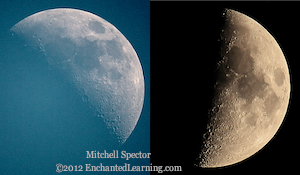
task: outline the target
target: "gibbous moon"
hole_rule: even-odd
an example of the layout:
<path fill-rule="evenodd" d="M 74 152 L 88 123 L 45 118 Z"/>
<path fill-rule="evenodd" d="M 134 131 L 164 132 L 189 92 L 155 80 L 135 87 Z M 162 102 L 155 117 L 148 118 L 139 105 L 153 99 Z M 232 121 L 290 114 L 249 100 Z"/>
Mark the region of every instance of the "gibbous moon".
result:
<path fill-rule="evenodd" d="M 61 71 L 68 80 L 73 82 L 82 98 L 83 102 L 88 104 L 95 112 L 95 117 L 99 117 L 106 125 L 111 135 L 117 139 L 120 144 L 124 143 L 134 129 L 142 111 L 144 96 L 144 80 L 142 68 L 138 57 L 135 51 L 127 39 L 111 24 L 98 16 L 91 13 L 80 10 L 64 8 L 43 11 L 32 15 L 24 19 L 12 27 L 13 35 L 24 40 L 27 46 L 34 48 L 41 52 L 44 56 L 45 60 L 53 71 Z"/>
<path fill-rule="evenodd" d="M 224 28 L 221 33 L 221 39 L 222 45 L 220 53 L 221 59 L 217 65 L 217 79 L 215 85 L 215 95 L 209 115 L 209 122 L 207 126 L 207 131 L 203 136 L 203 145 L 200 151 L 196 166 L 207 168 L 221 167 L 231 165 L 240 162 L 256 153 L 266 145 L 272 138 L 279 128 L 286 114 L 289 101 L 290 91 L 290 80 L 289 71 L 285 57 L 279 45 L 269 32 L 261 25 L 251 18 L 239 12 L 227 9 L 223 13 L 225 21 Z"/>

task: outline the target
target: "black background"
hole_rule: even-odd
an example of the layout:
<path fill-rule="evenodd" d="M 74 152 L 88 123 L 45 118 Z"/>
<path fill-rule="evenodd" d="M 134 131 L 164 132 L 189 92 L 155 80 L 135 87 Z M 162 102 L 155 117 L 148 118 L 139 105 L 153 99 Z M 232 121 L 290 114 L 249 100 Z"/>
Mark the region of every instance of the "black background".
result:
<path fill-rule="evenodd" d="M 296 2 L 151 2 L 151 154 L 152 165 L 177 166 L 182 166 L 183 173 L 196 174 L 201 171 L 201 173 L 242 171 L 243 172 L 252 171 L 297 169 L 297 160 L 299 156 L 298 141 L 298 128 L 299 118 L 296 111 L 297 107 L 297 81 L 298 75 L 297 68 L 300 48 L 299 38 L 299 17 L 298 8 L 300 3 Z M 214 69 L 218 58 L 219 47 L 218 42 L 222 25 L 222 15 L 224 8 L 234 9 L 251 17 L 264 26 L 276 39 L 285 54 L 290 71 L 291 87 L 290 103 L 283 123 L 274 138 L 261 150 L 253 156 L 237 164 L 223 168 L 213 169 L 202 169 L 193 167 L 194 160 L 201 145 L 201 139 L 206 123 L 207 111 L 210 106 L 210 101 L 213 95 Z"/>

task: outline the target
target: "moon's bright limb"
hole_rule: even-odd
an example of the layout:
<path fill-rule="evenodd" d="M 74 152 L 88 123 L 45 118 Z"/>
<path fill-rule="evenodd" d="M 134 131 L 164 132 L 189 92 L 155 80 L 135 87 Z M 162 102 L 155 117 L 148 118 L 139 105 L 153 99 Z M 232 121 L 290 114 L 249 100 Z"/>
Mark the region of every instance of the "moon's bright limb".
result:
<path fill-rule="evenodd" d="M 15 25 L 11 30 L 16 35 L 24 39 L 29 46 L 36 48 L 42 52 L 51 67 L 64 72 L 68 79 L 73 81 L 79 92 L 82 96 L 82 100 L 89 103 L 92 108 L 96 111 L 94 114 L 103 119 L 111 133 L 117 138 L 120 143 L 124 143 L 134 129 L 142 110 L 144 97 L 144 80 L 142 68 L 137 55 L 135 51 L 127 39 L 111 24 L 98 16 L 88 12 L 80 10 L 64 8 L 43 11 L 32 15 L 24 19 Z"/>
<path fill-rule="evenodd" d="M 277 42 L 267 30 L 261 25 L 251 18 L 243 14 L 233 10 L 224 11 L 225 25 L 221 35 L 221 41 L 223 45 L 221 52 L 222 59 L 218 63 L 218 79 L 215 85 L 216 93 L 212 108 L 210 112 L 210 120 L 203 141 L 203 146 L 200 152 L 197 166 L 210 168 L 215 167 L 221 167 L 237 163 L 249 157 L 254 154 L 266 145 L 272 138 L 280 127 L 286 113 L 289 101 L 290 91 L 290 79 L 288 67 L 283 53 Z"/>

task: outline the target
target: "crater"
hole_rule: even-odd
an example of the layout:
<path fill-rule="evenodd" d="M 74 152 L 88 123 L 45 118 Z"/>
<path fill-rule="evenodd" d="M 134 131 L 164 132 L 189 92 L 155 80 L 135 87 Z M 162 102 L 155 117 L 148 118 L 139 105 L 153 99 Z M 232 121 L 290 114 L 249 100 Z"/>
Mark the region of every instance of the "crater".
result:
<path fill-rule="evenodd" d="M 87 102 L 88 100 L 88 96 L 87 95 L 83 95 L 82 98 L 82 99 L 83 102 Z"/>
<path fill-rule="evenodd" d="M 284 82 L 285 78 L 284 74 L 281 68 L 278 68 L 274 70 L 274 73 L 275 81 L 278 86 L 282 86 Z"/>
<path fill-rule="evenodd" d="M 228 54 L 228 64 L 231 69 L 237 73 L 242 74 L 246 74 L 252 71 L 253 70 L 254 62 L 253 57 L 250 56 L 250 51 L 249 49 L 247 50 L 242 49 L 236 46 L 233 46 Z"/>

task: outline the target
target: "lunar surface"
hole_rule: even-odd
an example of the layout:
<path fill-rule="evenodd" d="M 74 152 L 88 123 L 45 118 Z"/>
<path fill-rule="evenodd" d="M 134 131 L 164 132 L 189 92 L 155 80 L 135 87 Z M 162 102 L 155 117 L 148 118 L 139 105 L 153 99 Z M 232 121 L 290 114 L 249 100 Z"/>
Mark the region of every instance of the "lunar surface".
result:
<path fill-rule="evenodd" d="M 196 166 L 207 168 L 220 167 L 231 165 L 242 161 L 256 153 L 266 145 L 273 137 L 279 128 L 286 114 L 289 101 L 290 91 L 290 82 L 289 71 L 285 57 L 279 45 L 269 32 L 261 25 L 251 18 L 237 11 L 226 9 L 223 14 L 225 24 L 221 34 L 222 47 L 220 52 L 221 58 L 217 65 L 217 80 L 214 87 L 216 93 L 209 114 L 209 121 L 207 127 L 207 131 L 203 136 L 203 145 L 200 151 Z"/>
<path fill-rule="evenodd" d="M 137 55 L 135 51 L 127 39 L 113 25 L 96 15 L 80 10 L 63 8 L 39 12 L 24 19 L 11 28 L 13 36 L 20 38 L 25 41 L 25 46 L 33 48 L 42 54 L 49 65 L 49 69 L 62 72 L 66 79 L 72 81 L 78 92 L 82 97 L 82 101 L 88 104 L 95 112 L 95 117 L 98 116 L 106 125 L 111 135 L 117 139 L 120 144 L 124 143 L 134 129 L 142 111 L 144 96 L 144 80 L 142 68 Z"/>

